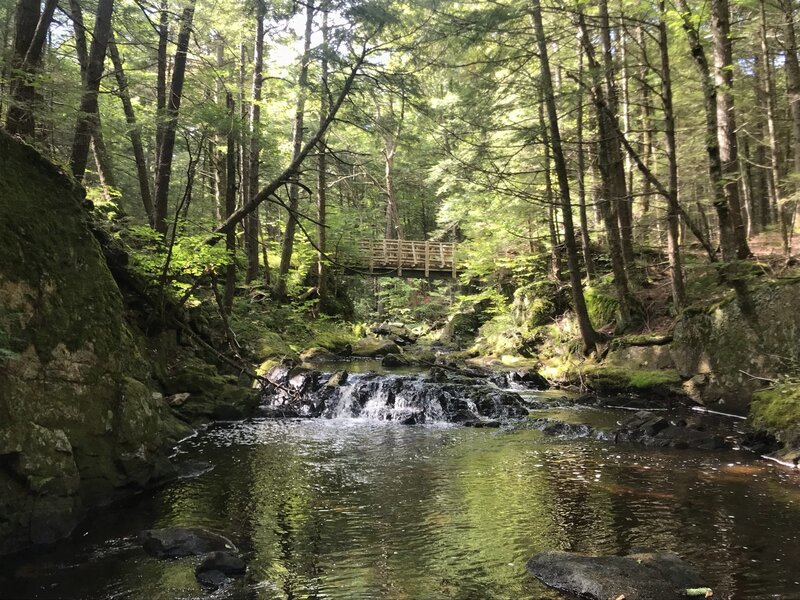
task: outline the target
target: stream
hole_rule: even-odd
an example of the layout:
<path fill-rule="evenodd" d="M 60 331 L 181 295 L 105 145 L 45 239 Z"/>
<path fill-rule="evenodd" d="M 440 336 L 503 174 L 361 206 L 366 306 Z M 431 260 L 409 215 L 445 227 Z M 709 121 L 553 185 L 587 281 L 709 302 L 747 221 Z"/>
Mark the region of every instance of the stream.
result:
<path fill-rule="evenodd" d="M 185 465 L 208 464 L 205 471 L 94 512 L 67 541 L 6 559 L 0 572 L 0 598 L 123 599 L 223 598 L 250 599 L 459 599 L 563 599 L 525 573 L 525 561 L 536 551 L 551 548 L 602 554 L 622 554 L 641 547 L 675 552 L 707 572 L 717 598 L 751 600 L 800 597 L 800 474 L 741 451 L 662 450 L 631 444 L 609 444 L 588 439 L 562 440 L 535 430 L 469 428 L 441 422 L 410 425 L 364 418 L 262 419 L 211 425 L 176 449 L 175 461 Z M 224 533 L 237 544 L 248 563 L 247 576 L 215 591 L 204 591 L 194 577 L 195 558 L 162 561 L 146 555 L 135 540 L 139 530 L 169 526 L 199 526 Z M 544 410 L 540 414 L 599 427 L 616 421 L 618 411 L 582 407 Z"/>

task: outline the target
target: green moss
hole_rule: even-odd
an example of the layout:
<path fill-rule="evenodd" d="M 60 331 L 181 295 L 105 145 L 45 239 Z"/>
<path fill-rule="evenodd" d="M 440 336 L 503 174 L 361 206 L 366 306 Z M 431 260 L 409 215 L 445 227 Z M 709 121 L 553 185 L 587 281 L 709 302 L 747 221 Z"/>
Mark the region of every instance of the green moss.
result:
<path fill-rule="evenodd" d="M 681 378 L 675 370 L 669 369 L 657 370 L 627 369 L 611 366 L 598 365 L 583 367 L 580 372 L 582 376 L 592 387 L 602 391 L 618 391 L 651 392 L 660 393 L 672 391 L 681 385 Z"/>
<path fill-rule="evenodd" d="M 297 354 L 279 334 L 269 331 L 262 331 L 260 337 L 257 352 L 258 357 L 262 360 L 288 358 L 297 358 Z"/>
<path fill-rule="evenodd" d="M 800 441 L 798 434 L 800 433 L 800 384 L 792 383 L 779 385 L 755 392 L 750 408 L 750 417 L 754 427 L 766 430 L 772 433 L 779 439 L 785 442 L 793 442 Z"/>
<path fill-rule="evenodd" d="M 584 292 L 587 309 L 594 328 L 600 328 L 614 322 L 618 311 L 618 302 L 612 295 L 602 288 L 597 286 L 593 287 L 587 287 Z"/>

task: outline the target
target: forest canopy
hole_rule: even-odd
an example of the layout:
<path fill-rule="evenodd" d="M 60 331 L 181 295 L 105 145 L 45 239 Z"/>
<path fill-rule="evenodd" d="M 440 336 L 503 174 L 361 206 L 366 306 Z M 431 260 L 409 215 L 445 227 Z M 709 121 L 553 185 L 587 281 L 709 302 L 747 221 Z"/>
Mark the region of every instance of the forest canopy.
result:
<path fill-rule="evenodd" d="M 238 285 L 263 286 L 277 300 L 317 298 L 321 312 L 338 312 L 328 287 L 352 271 L 358 240 L 402 239 L 458 242 L 463 282 L 492 279 L 499 268 L 524 269 L 530 257 L 545 257 L 549 268 L 540 276 L 570 282 L 571 302 L 587 348 L 598 340 L 585 304 L 583 288 L 608 271 L 618 307 L 617 330 L 635 327 L 642 314 L 632 290 L 648 276 L 641 258 L 649 252 L 664 257 L 674 311 L 686 304 L 686 261 L 716 263 L 722 269 L 752 256 L 751 239 L 767 234 L 778 251 L 791 255 L 800 171 L 800 72 L 795 31 L 797 8 L 792 0 L 686 0 L 569 2 L 474 2 L 378 0 L 237 1 L 221 0 L 20 0 L 0 4 L 0 118 L 9 132 L 23 138 L 84 183 L 95 211 L 120 224 L 116 232 L 136 248 L 138 265 L 181 298 L 209 278 L 224 288 L 223 304 L 230 309 Z"/>

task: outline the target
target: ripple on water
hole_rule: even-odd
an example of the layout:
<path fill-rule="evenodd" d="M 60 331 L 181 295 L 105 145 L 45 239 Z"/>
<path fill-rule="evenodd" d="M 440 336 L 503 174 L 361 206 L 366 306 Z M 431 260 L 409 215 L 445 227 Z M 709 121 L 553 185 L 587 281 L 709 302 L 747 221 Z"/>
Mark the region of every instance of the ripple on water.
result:
<path fill-rule="evenodd" d="M 800 598 L 796 570 L 800 547 L 796 526 L 800 505 L 799 475 L 733 452 L 714 455 L 553 440 L 536 431 L 475 430 L 448 426 L 403 426 L 354 420 L 316 421 L 258 421 L 215 427 L 184 443 L 182 459 L 213 463 L 215 469 L 138 498 L 124 507 L 106 510 L 81 529 L 76 538 L 49 551 L 19 560 L 10 575 L 0 574 L 0 589 L 19 589 L 24 597 L 105 598 L 206 598 L 194 580 L 191 559 L 163 562 L 145 556 L 130 538 L 143 528 L 172 525 L 200 525 L 228 533 L 241 548 L 250 564 L 247 579 L 215 594 L 219 598 L 359 598 L 380 599 L 557 598 L 525 574 L 524 563 L 535 550 L 555 548 L 602 553 L 626 553 L 640 546 L 676 551 L 707 570 L 721 598 Z"/>

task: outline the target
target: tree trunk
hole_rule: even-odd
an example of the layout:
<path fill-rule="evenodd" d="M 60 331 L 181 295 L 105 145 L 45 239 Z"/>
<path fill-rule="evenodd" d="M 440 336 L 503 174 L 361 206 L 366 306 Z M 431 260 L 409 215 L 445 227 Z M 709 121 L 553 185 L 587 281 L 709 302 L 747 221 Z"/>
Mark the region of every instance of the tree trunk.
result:
<path fill-rule="evenodd" d="M 681 308 L 685 302 L 685 292 L 681 258 L 679 244 L 679 230 L 680 208 L 678 200 L 678 177 L 677 148 L 669 55 L 665 0 L 660 0 L 659 37 L 662 91 L 661 91 L 664 116 L 666 151 L 668 162 L 668 173 L 667 240 L 670 271 L 670 277 L 673 301 L 676 308 Z"/>
<path fill-rule="evenodd" d="M 687 37 L 695 65 L 700 75 L 703 93 L 706 125 L 706 148 L 708 159 L 709 180 L 715 209 L 718 216 L 720 245 L 723 261 L 731 261 L 736 259 L 738 250 L 734 234 L 734 226 L 730 208 L 724 189 L 723 171 L 718 137 L 717 98 L 717 91 L 711 76 L 710 67 L 690 10 L 686 0 L 677 0 L 682 19 L 682 25 Z"/>
<path fill-rule="evenodd" d="M 582 41 L 592 79 L 592 92 L 596 113 L 599 139 L 598 144 L 598 163 L 601 181 L 601 190 L 598 202 L 605 226 L 619 311 L 618 329 L 623 330 L 630 325 L 632 314 L 632 301 L 629 289 L 626 264 L 617 213 L 620 205 L 617 201 L 625 196 L 625 180 L 620 143 L 620 130 L 616 120 L 615 103 L 610 104 L 606 94 L 609 88 L 606 78 L 601 78 L 601 67 L 595 59 L 594 49 L 583 14 L 579 13 L 579 22 Z"/>
<path fill-rule="evenodd" d="M 166 119 L 163 130 L 163 137 L 161 147 L 158 153 L 159 159 L 157 166 L 156 184 L 154 194 L 154 219 L 155 229 L 164 235 L 167 230 L 166 216 L 168 207 L 169 191 L 178 118 L 182 95 L 190 36 L 194 11 L 194 3 L 184 9 L 182 16 L 175 57 L 170 93 L 165 115 Z"/>
<path fill-rule="evenodd" d="M 551 176 L 551 166 L 550 145 L 544 113 L 544 99 L 540 97 L 539 106 L 539 120 L 542 125 L 543 165 L 545 184 L 545 203 L 547 207 L 551 257 L 550 262 L 550 274 L 554 281 L 559 281 L 561 277 L 561 259 L 558 238 L 555 206 Z"/>
<path fill-rule="evenodd" d="M 793 166 L 793 173 L 796 179 L 800 174 L 800 66 L 797 55 L 798 50 L 796 38 L 794 6 L 792 0 L 781 0 L 780 4 L 784 18 L 784 29 L 787 90 L 789 101 L 792 128 Z M 789 239 L 784 248 L 786 252 L 791 252 L 791 240 L 793 233 L 794 213 L 796 209 L 797 202 L 793 201 L 781 210 L 782 220 L 784 214 L 791 214 L 791 219 L 784 219 L 792 223 L 792 227 L 788 232 Z M 795 183 L 795 193 L 800 192 L 800 183 Z"/>
<path fill-rule="evenodd" d="M 733 239 L 736 249 L 736 256 L 741 259 L 747 258 L 750 254 L 745 231 L 739 195 L 739 169 L 733 89 L 733 63 L 728 0 L 712 0 L 712 9 L 711 26 L 714 50 L 714 80 L 718 90 L 716 101 L 718 141 L 725 197 L 730 210 L 731 223 L 733 230 Z"/>
<path fill-rule="evenodd" d="M 293 159 L 299 156 L 302 148 L 305 105 L 308 83 L 308 73 L 311 56 L 310 49 L 314 10 L 314 1 L 310 0 L 306 6 L 306 20 L 304 38 L 304 48 L 298 80 L 298 93 L 292 139 L 293 147 Z M 275 289 L 275 295 L 279 298 L 286 298 L 286 280 L 291 264 L 296 226 L 296 213 L 299 202 L 299 194 L 300 188 L 296 181 L 291 181 L 289 188 L 289 212 L 285 228 L 278 277 Z"/>
<path fill-rule="evenodd" d="M 612 52 L 611 28 L 608 13 L 607 0 L 598 0 L 598 4 L 601 29 L 602 64 L 603 72 L 603 89 L 606 105 L 608 109 L 605 113 L 605 120 L 615 119 L 614 127 L 605 127 L 612 137 L 607 138 L 601 135 L 601 146 L 605 147 L 607 154 L 608 199 L 612 203 L 619 225 L 619 240 L 625 267 L 632 268 L 635 260 L 632 242 L 632 202 L 628 190 L 626 174 L 626 165 L 619 139 L 618 115 L 619 111 L 617 90 L 614 78 L 615 74 L 614 58 Z"/>
<path fill-rule="evenodd" d="M 102 131 L 102 125 L 98 106 L 98 111 L 91 120 L 91 146 L 101 187 L 107 201 L 111 201 L 116 193 L 116 184 L 112 162 L 106 147 Z M 76 52 L 79 62 L 82 86 L 86 90 L 89 72 L 89 54 L 87 46 L 86 31 L 81 7 L 78 0 L 70 0 L 70 8 L 73 24 Z M 110 31 L 108 43 L 110 45 L 113 35 Z"/>
<path fill-rule="evenodd" d="M 564 229 L 564 238 L 567 251 L 573 305 L 585 350 L 590 351 L 595 347 L 598 337 L 589 318 L 582 287 L 579 257 L 572 219 L 572 209 L 569 191 L 569 179 L 566 162 L 563 152 L 556 108 L 546 40 L 542 22 L 541 8 L 539 0 L 532 0 L 532 14 L 537 40 L 541 70 L 540 76 L 543 96 L 545 101 L 550 129 L 550 139 L 559 188 Z"/>
<path fill-rule="evenodd" d="M 98 102 L 100 82 L 103 74 L 106 50 L 111 28 L 114 0 L 99 0 L 92 41 L 90 46 L 86 68 L 85 83 L 78 114 L 70 161 L 70 166 L 73 176 L 80 182 L 83 178 L 87 161 L 92 133 L 99 130 L 99 107 Z"/>
<path fill-rule="evenodd" d="M 229 91 L 226 95 L 226 103 L 228 118 L 228 125 L 226 139 L 226 158 L 225 169 L 226 175 L 225 198 L 225 213 L 226 219 L 236 211 L 236 143 L 234 121 L 235 104 L 232 95 Z M 226 233 L 226 247 L 229 257 L 229 262 L 226 266 L 224 305 L 227 314 L 231 313 L 235 293 L 236 279 L 236 263 L 235 259 L 236 249 L 236 233 L 234 229 Z M 165 143 L 168 138 L 165 134 Z"/>
<path fill-rule="evenodd" d="M 316 199 L 317 207 L 317 291 L 319 299 L 319 312 L 323 313 L 328 304 L 327 269 L 325 261 L 326 245 L 327 195 L 327 136 L 323 136 L 320 140 L 318 147 L 317 182 L 317 195 Z M 320 68 L 320 100 L 319 125 L 321 128 L 328 111 L 328 45 L 329 37 L 328 12 L 325 8 L 322 17 L 322 54 Z"/>
<path fill-rule="evenodd" d="M 783 176 L 781 170 L 781 164 L 778 145 L 776 121 L 776 100 L 772 61 L 768 44 L 767 33 L 766 13 L 764 0 L 760 0 L 759 4 L 760 12 L 760 53 L 761 77 L 759 83 L 766 110 L 766 119 L 769 151 L 770 155 L 770 168 L 766 170 L 774 205 L 779 206 L 783 205 L 781 190 Z M 782 211 L 781 216 L 782 235 L 784 246 L 784 250 L 788 255 L 788 233 L 785 216 Z"/>
<path fill-rule="evenodd" d="M 248 157 L 249 162 L 246 200 L 259 188 L 260 145 L 261 125 L 260 121 L 263 77 L 263 60 L 265 7 L 263 1 L 258 1 L 256 11 L 256 35 L 254 45 L 254 59 L 252 89 L 252 100 L 250 108 L 250 135 Z M 251 282 L 259 276 L 259 234 L 261 229 L 258 211 L 253 211 L 244 222 L 248 224 L 246 228 L 245 246 L 247 257 L 247 265 L 246 282 Z M 269 267 L 266 263 L 264 268 L 268 271 Z"/>
<path fill-rule="evenodd" d="M 582 249 L 587 279 L 590 281 L 595 278 L 595 270 L 590 245 L 589 227 L 586 206 L 586 191 L 585 178 L 586 174 L 584 140 L 583 95 L 583 86 L 577 86 L 576 115 L 577 172 L 576 176 L 578 192 L 579 214 L 581 233 Z M 584 62 L 582 45 L 578 48 L 578 79 L 583 80 Z"/>
<path fill-rule="evenodd" d="M 130 95 L 127 77 L 124 70 L 123 62 L 112 34 L 109 40 L 109 52 L 112 62 L 118 87 L 118 95 L 122 103 L 128 127 L 128 136 L 132 145 L 140 193 L 144 209 L 151 227 L 154 225 L 154 217 L 152 197 L 145 153 L 141 137 L 141 128 L 137 122 Z"/>
<path fill-rule="evenodd" d="M 154 188 L 156 187 L 159 167 L 161 161 L 160 154 L 163 142 L 164 130 L 167 119 L 166 113 L 167 97 L 167 67 L 168 59 L 167 55 L 169 32 L 169 25 L 168 0 L 161 0 L 159 15 L 158 40 L 156 63 L 156 126 L 154 162 L 156 166 L 154 177 Z"/>
<path fill-rule="evenodd" d="M 41 62 L 47 34 L 58 0 L 47 0 L 42 12 L 39 0 L 18 0 L 16 10 L 15 39 L 11 63 L 10 100 L 6 123 L 6 128 L 9 133 L 29 138 L 34 136 L 37 93 L 33 80 Z"/>

